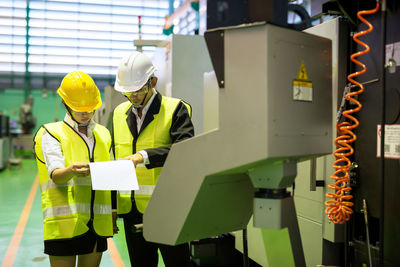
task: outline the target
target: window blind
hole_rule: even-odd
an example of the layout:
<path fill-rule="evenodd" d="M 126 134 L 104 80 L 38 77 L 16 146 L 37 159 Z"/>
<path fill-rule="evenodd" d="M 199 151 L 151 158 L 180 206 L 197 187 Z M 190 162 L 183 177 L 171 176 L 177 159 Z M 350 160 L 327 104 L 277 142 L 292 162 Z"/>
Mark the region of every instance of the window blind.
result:
<path fill-rule="evenodd" d="M 4 78 L 8 75 L 16 77 L 20 75 L 26 77 L 28 72 L 33 87 L 35 87 L 35 80 L 41 80 L 45 77 L 60 76 L 74 70 L 80 70 L 102 79 L 113 79 L 120 60 L 125 53 L 136 49 L 133 44 L 133 40 L 139 38 L 138 16 L 142 16 L 141 39 L 166 39 L 162 34 L 165 14 L 168 14 L 169 0 L 136 0 L 45 0 L 1 0 L 0 5 L 1 12 L 0 21 L 0 71 L 3 77 L 0 83 L 4 83 Z M 151 47 L 143 47 L 143 52 L 151 56 L 155 48 Z"/>

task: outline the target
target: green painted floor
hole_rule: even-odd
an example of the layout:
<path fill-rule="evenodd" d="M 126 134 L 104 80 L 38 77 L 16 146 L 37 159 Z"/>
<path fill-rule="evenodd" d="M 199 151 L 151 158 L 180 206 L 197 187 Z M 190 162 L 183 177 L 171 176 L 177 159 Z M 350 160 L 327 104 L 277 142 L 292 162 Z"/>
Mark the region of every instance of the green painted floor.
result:
<path fill-rule="evenodd" d="M 15 165 L 10 169 L 0 170 L 0 266 L 2 266 L 4 258 L 15 230 L 37 174 L 37 169 L 35 159 L 24 159 L 22 162 L 22 168 L 18 169 Z M 13 267 L 21 267 L 26 266 L 28 267 L 49 266 L 48 256 L 43 253 L 43 234 L 41 204 L 40 191 L 38 187 L 23 235 L 17 251 Z M 130 266 L 128 253 L 126 248 L 122 220 L 118 219 L 118 224 L 120 232 L 112 238 L 126 267 Z M 108 251 L 104 253 L 100 266 L 115 266 Z M 164 265 L 160 255 L 159 263 L 159 267 Z"/>

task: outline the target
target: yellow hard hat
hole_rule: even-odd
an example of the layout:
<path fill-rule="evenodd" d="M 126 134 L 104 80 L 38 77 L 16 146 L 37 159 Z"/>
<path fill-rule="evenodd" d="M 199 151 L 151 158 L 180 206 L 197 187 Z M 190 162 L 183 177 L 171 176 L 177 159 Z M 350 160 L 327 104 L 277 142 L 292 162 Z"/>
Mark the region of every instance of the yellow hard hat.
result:
<path fill-rule="evenodd" d="M 57 91 L 57 92 L 64 101 L 66 105 L 75 111 L 80 112 L 90 112 L 100 107 L 102 103 L 101 99 L 100 92 L 95 83 L 91 77 L 85 73 L 80 71 L 74 71 L 67 74 L 62 81 L 60 86 Z"/>

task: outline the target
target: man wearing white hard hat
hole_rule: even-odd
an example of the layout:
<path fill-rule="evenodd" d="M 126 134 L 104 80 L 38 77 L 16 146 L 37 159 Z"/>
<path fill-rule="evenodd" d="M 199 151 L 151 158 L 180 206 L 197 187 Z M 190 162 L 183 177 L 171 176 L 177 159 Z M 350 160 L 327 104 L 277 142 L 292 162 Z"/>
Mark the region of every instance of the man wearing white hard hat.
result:
<path fill-rule="evenodd" d="M 184 244 L 176 246 L 171 246 L 147 242 L 143 237 L 141 226 L 142 218 L 172 144 L 194 136 L 194 129 L 191 119 L 191 106 L 180 99 L 163 96 L 154 89 L 158 79 L 154 75 L 156 68 L 147 56 L 139 52 L 131 52 L 120 61 L 114 89 L 125 95 L 128 100 L 116 107 L 113 113 L 112 131 L 114 158 L 131 160 L 135 165 L 140 189 L 130 192 L 118 191 L 117 196 L 117 207 L 118 215 L 124 218 L 125 233 L 131 264 L 136 267 L 157 267 L 158 259 L 158 249 L 160 249 L 166 267 L 178 266 L 182 267 L 190 265 L 189 249 L 188 244 Z"/>

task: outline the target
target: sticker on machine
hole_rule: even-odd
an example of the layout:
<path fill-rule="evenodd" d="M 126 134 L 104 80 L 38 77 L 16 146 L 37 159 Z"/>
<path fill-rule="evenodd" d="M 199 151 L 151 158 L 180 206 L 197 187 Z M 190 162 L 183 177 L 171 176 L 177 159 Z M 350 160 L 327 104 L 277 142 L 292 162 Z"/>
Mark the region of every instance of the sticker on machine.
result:
<path fill-rule="evenodd" d="M 392 124 L 388 125 L 385 125 L 385 131 L 384 152 L 385 158 L 398 159 L 400 159 L 400 124 Z M 379 123 L 377 126 L 377 157 L 381 157 L 381 135 L 382 137 L 381 131 L 382 126 Z"/>
<path fill-rule="evenodd" d="M 298 101 L 303 101 L 312 102 L 313 98 L 313 90 L 312 83 L 308 78 L 308 77 L 304 61 L 302 61 L 299 70 L 297 77 L 293 81 L 293 100 Z"/>

